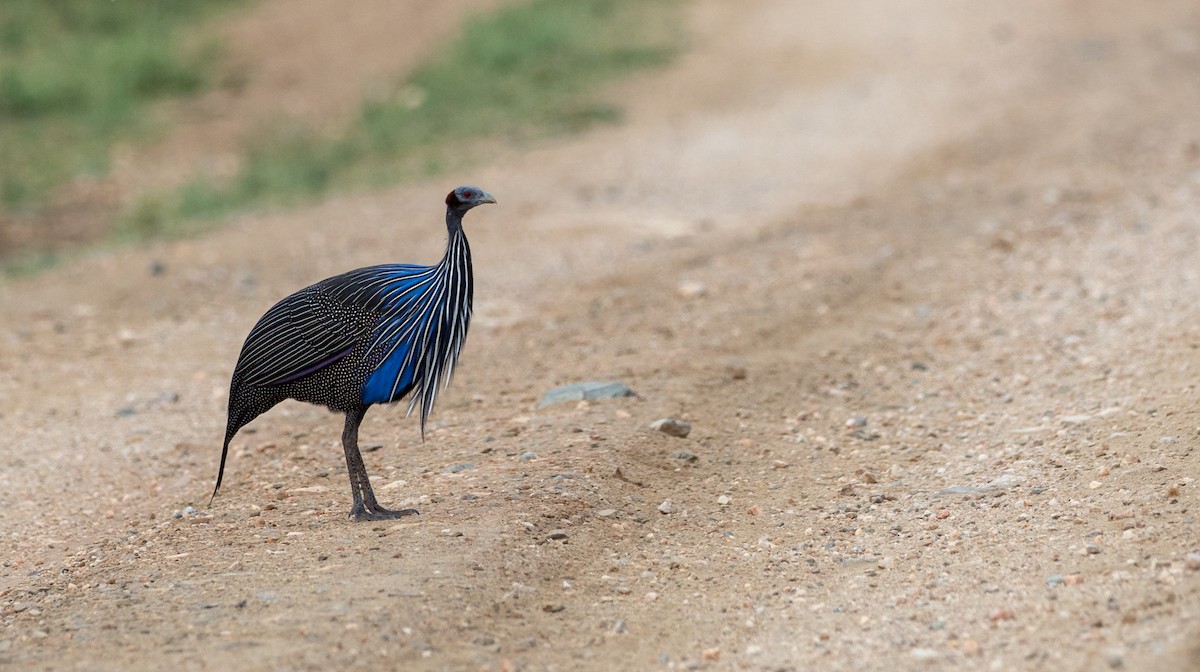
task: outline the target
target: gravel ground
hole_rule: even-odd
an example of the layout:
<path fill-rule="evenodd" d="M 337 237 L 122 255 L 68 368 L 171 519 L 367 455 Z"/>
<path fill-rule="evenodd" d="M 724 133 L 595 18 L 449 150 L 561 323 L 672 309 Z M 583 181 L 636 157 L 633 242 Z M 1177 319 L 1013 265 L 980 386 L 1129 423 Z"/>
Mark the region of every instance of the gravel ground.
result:
<path fill-rule="evenodd" d="M 338 417 L 290 403 L 258 419 L 235 440 L 222 493 L 210 507 L 228 379 L 241 340 L 262 310 L 291 289 L 350 267 L 389 260 L 432 261 L 441 251 L 440 182 L 331 200 L 308 210 L 247 217 L 203 239 L 96 253 L 68 267 L 0 287 L 0 535 L 0 666 L 13 669 L 305 669 L 1192 670 L 1200 667 L 1196 372 L 1200 363 L 1200 12 L 1193 2 L 1014 2 L 987 9 L 923 0 L 892 9 L 874 3 L 696 2 L 688 9 L 692 49 L 676 68 L 622 85 L 611 93 L 631 110 L 624 126 L 510 153 L 451 182 L 478 182 L 501 200 L 468 218 L 477 274 L 477 318 L 458 372 L 425 440 L 399 407 L 372 410 L 361 432 L 381 502 L 418 507 L 423 515 L 398 522 L 351 524 Z M 587 380 L 622 381 L 636 396 L 539 405 L 551 388 Z"/>

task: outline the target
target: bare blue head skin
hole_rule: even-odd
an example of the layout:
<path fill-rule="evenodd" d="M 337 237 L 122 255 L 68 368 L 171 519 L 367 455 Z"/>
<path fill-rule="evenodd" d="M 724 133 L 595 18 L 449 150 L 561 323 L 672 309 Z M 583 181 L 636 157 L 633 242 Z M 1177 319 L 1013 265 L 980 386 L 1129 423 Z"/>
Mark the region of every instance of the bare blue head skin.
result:
<path fill-rule="evenodd" d="M 488 192 L 477 187 L 464 185 L 457 188 L 448 194 L 445 201 L 448 207 L 448 212 L 456 212 L 461 215 L 472 208 L 483 204 L 496 203 L 496 199 Z"/>

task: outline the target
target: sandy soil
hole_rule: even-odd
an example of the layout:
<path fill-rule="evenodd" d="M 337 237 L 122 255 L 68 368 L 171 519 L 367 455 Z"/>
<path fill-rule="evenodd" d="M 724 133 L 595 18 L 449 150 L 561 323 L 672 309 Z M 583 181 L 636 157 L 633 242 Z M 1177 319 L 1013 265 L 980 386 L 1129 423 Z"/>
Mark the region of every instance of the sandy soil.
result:
<path fill-rule="evenodd" d="M 688 12 L 692 49 L 677 67 L 624 84 L 610 93 L 631 111 L 625 126 L 507 154 L 467 175 L 327 202 L 308 210 L 244 218 L 201 240 L 98 253 L 73 266 L 0 288 L 0 535 L 0 665 L 13 669 L 307 669 L 1190 670 L 1200 668 L 1197 373 L 1200 357 L 1200 11 L 1192 1 L 1124 2 L 902 3 L 697 0 Z M 416 505 L 423 515 L 396 523 L 351 524 L 338 418 L 311 406 L 284 404 L 238 436 L 221 496 L 210 506 L 229 373 L 244 333 L 274 300 L 301 285 L 360 264 L 437 259 L 442 243 L 440 196 L 462 181 L 488 187 L 501 201 L 468 216 L 477 274 L 477 319 L 455 380 L 425 441 L 399 407 L 373 410 L 363 428 L 368 466 L 384 503 Z M 561 383 L 621 379 L 638 397 L 539 408 L 541 393 Z M 648 428 L 663 416 L 692 423 L 687 439 Z"/>

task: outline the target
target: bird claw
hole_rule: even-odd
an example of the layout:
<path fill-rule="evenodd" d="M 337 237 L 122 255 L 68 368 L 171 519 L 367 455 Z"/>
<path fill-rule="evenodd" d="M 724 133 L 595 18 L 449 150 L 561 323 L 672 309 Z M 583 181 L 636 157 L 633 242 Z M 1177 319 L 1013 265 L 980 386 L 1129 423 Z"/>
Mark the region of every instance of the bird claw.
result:
<path fill-rule="evenodd" d="M 411 515 L 419 515 L 419 511 L 412 509 L 391 510 L 378 505 L 368 506 L 361 502 L 356 502 L 350 512 L 348 516 L 356 521 L 385 520 L 391 520 L 400 518 Z"/>

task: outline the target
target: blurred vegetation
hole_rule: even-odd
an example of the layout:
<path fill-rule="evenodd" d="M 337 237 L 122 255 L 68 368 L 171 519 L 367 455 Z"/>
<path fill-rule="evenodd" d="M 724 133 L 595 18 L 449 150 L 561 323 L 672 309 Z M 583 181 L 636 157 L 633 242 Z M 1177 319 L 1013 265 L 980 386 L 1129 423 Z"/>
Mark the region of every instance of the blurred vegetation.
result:
<path fill-rule="evenodd" d="M 0 0 L 0 212 L 36 213 L 55 188 L 79 175 L 102 175 L 107 169 L 111 146 L 119 140 L 146 133 L 150 126 L 146 113 L 147 103 L 164 97 L 195 93 L 212 81 L 218 53 L 214 42 L 189 44 L 181 35 L 190 25 L 242 0 Z"/>
<path fill-rule="evenodd" d="M 204 220 L 262 204 L 290 204 L 311 200 L 335 188 L 392 184 L 407 178 L 431 175 L 470 160 L 480 141 L 526 139 L 575 131 L 620 119 L 620 109 L 594 98 L 595 86 L 635 70 L 668 63 L 680 44 L 678 0 L 534 0 L 510 6 L 468 22 L 461 36 L 386 95 L 367 99 L 359 113 L 337 133 L 323 136 L 310 129 L 296 126 L 264 130 L 247 150 L 240 172 L 231 180 L 217 181 L 201 175 L 175 193 L 146 195 L 125 218 L 118 233 L 127 239 L 180 235 L 204 228 Z"/>

